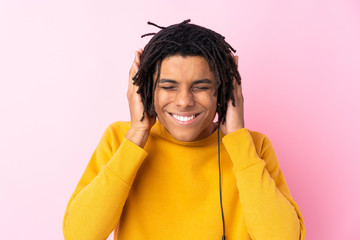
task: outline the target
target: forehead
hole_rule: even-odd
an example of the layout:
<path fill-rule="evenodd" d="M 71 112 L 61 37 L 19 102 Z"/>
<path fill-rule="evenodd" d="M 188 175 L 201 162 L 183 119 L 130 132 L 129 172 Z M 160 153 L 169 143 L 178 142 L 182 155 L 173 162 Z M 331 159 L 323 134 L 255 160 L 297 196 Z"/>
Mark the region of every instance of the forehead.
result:
<path fill-rule="evenodd" d="M 176 56 L 171 56 L 164 58 L 161 64 L 160 73 L 160 78 L 166 78 L 179 81 L 187 80 L 188 81 L 203 79 L 208 79 L 215 82 L 215 75 L 210 69 L 209 65 L 207 61 L 204 57 L 200 56 L 186 56 L 174 55 Z"/>

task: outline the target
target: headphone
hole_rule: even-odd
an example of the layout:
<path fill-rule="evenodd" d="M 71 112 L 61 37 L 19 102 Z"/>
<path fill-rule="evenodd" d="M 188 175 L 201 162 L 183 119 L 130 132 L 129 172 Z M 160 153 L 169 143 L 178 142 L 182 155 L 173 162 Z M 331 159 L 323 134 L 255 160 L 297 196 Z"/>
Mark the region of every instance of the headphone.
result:
<path fill-rule="evenodd" d="M 222 227 L 223 231 L 222 240 L 225 240 L 225 223 L 223 210 L 222 197 L 221 179 L 221 175 L 220 158 L 220 132 L 220 121 L 218 124 L 217 134 L 218 142 L 218 160 L 219 178 L 219 191 L 220 201 L 220 205 L 222 220 Z"/>

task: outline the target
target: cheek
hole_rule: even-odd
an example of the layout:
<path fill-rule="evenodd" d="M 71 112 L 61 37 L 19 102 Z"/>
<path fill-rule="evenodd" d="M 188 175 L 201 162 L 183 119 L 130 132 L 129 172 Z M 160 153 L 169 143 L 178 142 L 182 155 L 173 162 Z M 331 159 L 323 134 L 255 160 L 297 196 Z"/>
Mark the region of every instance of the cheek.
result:
<path fill-rule="evenodd" d="M 210 110 L 211 114 L 215 115 L 216 114 L 217 106 L 217 97 L 213 97 L 211 103 L 211 108 Z"/>
<path fill-rule="evenodd" d="M 155 111 L 160 113 L 160 112 L 164 107 L 165 106 L 170 102 L 170 98 L 169 94 L 167 94 L 163 92 L 159 91 L 155 91 L 154 99 L 154 103 Z"/>
<path fill-rule="evenodd" d="M 215 112 L 216 112 L 217 101 L 217 97 L 216 97 L 211 94 L 203 94 L 205 95 L 201 95 L 197 96 L 196 101 L 205 107 L 210 113 Z"/>

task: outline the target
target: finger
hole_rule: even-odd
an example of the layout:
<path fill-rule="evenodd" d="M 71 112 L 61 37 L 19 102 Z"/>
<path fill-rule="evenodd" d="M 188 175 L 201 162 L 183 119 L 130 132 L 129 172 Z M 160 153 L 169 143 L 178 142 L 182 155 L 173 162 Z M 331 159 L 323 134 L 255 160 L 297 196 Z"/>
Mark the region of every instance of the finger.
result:
<path fill-rule="evenodd" d="M 233 87 L 234 85 L 233 93 L 235 100 L 235 102 L 242 102 L 243 100 L 242 85 L 237 83 L 236 79 L 234 77 Z"/>
<path fill-rule="evenodd" d="M 135 54 L 134 65 L 134 69 L 136 73 L 139 69 L 140 61 L 140 57 L 141 53 L 138 51 L 136 51 Z"/>
<path fill-rule="evenodd" d="M 243 99 L 242 87 L 241 83 L 237 88 L 237 92 L 238 96 L 239 96 Z"/>
<path fill-rule="evenodd" d="M 233 80 L 234 90 L 234 96 L 238 96 L 241 97 L 242 95 L 242 86 L 241 82 L 240 84 L 236 81 L 235 76 Z"/>
<path fill-rule="evenodd" d="M 239 57 L 237 55 L 233 55 L 233 58 L 237 68 L 238 68 L 238 63 Z M 239 84 L 238 81 L 236 81 L 235 77 L 234 79 L 234 86 L 240 85 L 241 87 L 241 81 Z"/>
<path fill-rule="evenodd" d="M 133 77 L 137 72 L 139 69 L 140 62 L 140 58 L 141 52 L 137 51 L 135 51 L 135 57 L 129 72 L 130 77 L 133 78 Z M 141 50 L 140 48 L 139 50 Z"/>
<path fill-rule="evenodd" d="M 234 59 L 235 63 L 238 68 L 238 62 L 239 58 L 236 54 L 234 57 Z"/>
<path fill-rule="evenodd" d="M 138 58 L 139 53 L 136 51 L 135 50 L 135 55 L 134 60 L 132 64 L 129 72 L 128 87 L 128 91 L 134 90 L 133 89 L 133 78 L 138 70 L 137 60 L 138 61 L 139 61 Z"/>
<path fill-rule="evenodd" d="M 236 54 L 235 56 L 233 52 L 230 52 L 231 55 L 233 59 L 236 64 L 238 63 L 238 57 Z"/>

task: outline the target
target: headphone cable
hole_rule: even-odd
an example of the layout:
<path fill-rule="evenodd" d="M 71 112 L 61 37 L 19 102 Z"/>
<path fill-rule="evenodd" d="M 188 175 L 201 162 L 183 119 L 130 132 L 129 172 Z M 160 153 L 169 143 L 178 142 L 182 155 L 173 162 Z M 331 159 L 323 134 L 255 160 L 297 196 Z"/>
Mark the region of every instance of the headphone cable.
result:
<path fill-rule="evenodd" d="M 220 200 L 220 204 L 222 219 L 222 225 L 223 231 L 222 240 L 225 240 L 225 223 L 223 210 L 222 197 L 221 180 L 221 176 L 220 159 L 220 138 L 219 134 L 220 128 L 220 124 L 218 124 L 217 134 L 218 140 L 218 159 L 219 177 L 219 186 Z"/>

